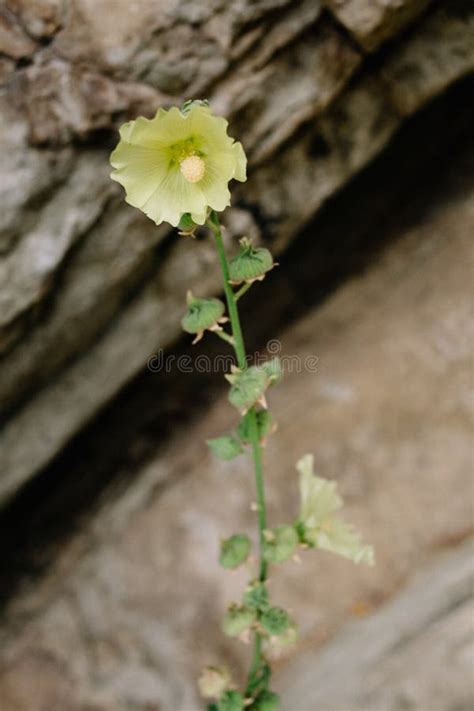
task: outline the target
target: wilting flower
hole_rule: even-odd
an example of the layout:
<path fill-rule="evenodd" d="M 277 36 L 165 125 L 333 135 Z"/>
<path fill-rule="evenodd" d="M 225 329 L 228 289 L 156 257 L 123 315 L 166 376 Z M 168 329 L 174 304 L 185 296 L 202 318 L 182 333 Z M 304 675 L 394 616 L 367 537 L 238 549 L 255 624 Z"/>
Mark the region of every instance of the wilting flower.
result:
<path fill-rule="evenodd" d="M 374 565 L 374 554 L 372 546 L 362 544 L 359 536 L 352 527 L 335 514 L 343 505 L 342 500 L 336 490 L 336 482 L 327 480 L 316 476 L 313 471 L 313 456 L 308 454 L 303 457 L 296 465 L 300 475 L 301 509 L 298 524 L 303 542 L 318 548 L 334 552 L 351 559 L 356 563 L 364 562 L 370 565 Z"/>
<path fill-rule="evenodd" d="M 183 111 L 175 107 L 167 111 L 160 108 L 153 119 L 140 117 L 123 125 L 120 130 L 120 141 L 110 158 L 114 170 L 110 176 L 125 188 L 127 203 L 140 209 L 157 224 L 167 222 L 174 226 L 178 225 L 182 216 L 188 213 L 196 224 L 204 224 L 209 207 L 220 212 L 230 204 L 229 181 L 234 178 L 240 181 L 246 181 L 246 157 L 241 144 L 227 135 L 227 122 L 224 118 L 213 116 L 208 106 L 201 102 L 190 102 Z"/>

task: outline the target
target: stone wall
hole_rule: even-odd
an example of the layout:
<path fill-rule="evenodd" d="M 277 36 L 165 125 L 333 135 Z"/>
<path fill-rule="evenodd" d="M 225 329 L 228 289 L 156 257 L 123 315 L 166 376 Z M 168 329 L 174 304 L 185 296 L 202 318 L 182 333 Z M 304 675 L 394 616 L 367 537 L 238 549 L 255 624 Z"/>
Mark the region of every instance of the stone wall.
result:
<path fill-rule="evenodd" d="M 168 347 L 179 337 L 178 324 L 186 287 L 209 293 L 218 289 L 208 245 L 200 243 L 190 256 L 188 247 L 123 203 L 120 188 L 109 181 L 108 154 L 116 139 L 116 127 L 138 113 L 152 114 L 158 105 L 179 102 L 186 97 L 208 96 L 215 110 L 229 116 L 232 132 L 242 140 L 251 160 L 249 182 L 235 191 L 234 206 L 226 218 L 230 234 L 246 232 L 282 251 L 325 201 L 386 146 L 404 121 L 474 67 L 474 23 L 471 3 L 460 0 L 444 3 L 410 0 L 376 3 L 365 0 L 317 1 L 262 0 L 258 2 L 173 2 L 109 0 L 98 3 L 87 0 L 5 0 L 0 10 L 0 140 L 1 144 L 0 287 L 0 364 L 3 431 L 0 436 L 1 497 L 4 501 L 55 458 L 68 441 L 143 368 L 149 355 L 160 347 Z"/>

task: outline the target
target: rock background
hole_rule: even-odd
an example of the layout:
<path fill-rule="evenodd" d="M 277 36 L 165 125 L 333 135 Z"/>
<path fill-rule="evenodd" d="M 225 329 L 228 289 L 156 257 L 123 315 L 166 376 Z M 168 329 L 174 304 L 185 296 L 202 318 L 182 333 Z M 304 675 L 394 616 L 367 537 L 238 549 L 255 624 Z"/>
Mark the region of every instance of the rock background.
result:
<path fill-rule="evenodd" d="M 200 664 L 224 657 L 239 671 L 247 654 L 221 638 L 217 625 L 226 601 L 239 594 L 242 578 L 224 575 L 215 564 L 215 542 L 233 526 L 253 530 L 253 515 L 244 510 L 253 493 L 243 461 L 224 467 L 211 461 L 201 441 L 231 423 L 232 414 L 222 396 L 220 374 L 149 373 L 146 361 L 161 348 L 175 357 L 189 352 L 178 328 L 186 289 L 216 294 L 220 283 L 209 242 L 179 240 L 123 203 L 120 188 L 109 180 L 108 156 L 121 121 L 191 96 L 208 96 L 216 110 L 227 115 L 250 158 L 249 182 L 238 188 L 226 219 L 229 248 L 236 234 L 246 233 L 282 254 L 282 265 L 244 306 L 252 346 L 264 349 L 266 337 L 279 336 L 287 354 L 319 356 L 318 373 L 290 374 L 271 398 L 281 433 L 267 448 L 271 508 L 278 521 L 293 511 L 293 463 L 303 451 L 314 451 L 321 474 L 339 478 L 351 514 L 377 548 L 378 567 L 368 573 L 328 557 L 305 560 L 305 568 L 274 577 L 274 594 L 294 608 L 304 635 L 292 661 L 281 661 L 276 678 L 292 711 L 431 709 L 460 711 L 473 705 L 465 638 L 465 584 L 450 586 L 451 577 L 466 581 L 464 542 L 472 528 L 469 389 L 472 384 L 469 332 L 472 323 L 473 123 L 474 11 L 469 1 L 364 0 L 221 2 L 6 0 L 0 8 L 0 195 L 0 398 L 2 405 L 0 437 L 3 623 L 1 631 L 0 708 L 10 711 L 113 709 L 194 711 L 199 708 L 193 679 Z M 395 594 L 426 561 L 437 558 L 438 595 L 432 618 L 423 617 L 420 587 L 407 587 L 407 638 L 382 645 L 351 672 L 344 623 L 353 613 L 369 613 Z M 390 610 L 369 618 L 360 635 L 381 639 L 391 625 Z M 316 700 L 308 699 L 314 663 L 334 671 Z M 445 697 L 431 682 L 445 654 L 451 656 L 458 655 L 444 675 Z M 380 668 L 366 687 L 359 687 L 363 664 Z M 337 691 L 338 658 L 348 671 L 346 692 Z M 341 634 L 323 653 L 337 662 L 317 661 L 316 652 L 335 633 Z M 223 348 L 206 340 L 200 351 L 210 356 Z M 417 678 L 410 658 L 427 657 Z"/>

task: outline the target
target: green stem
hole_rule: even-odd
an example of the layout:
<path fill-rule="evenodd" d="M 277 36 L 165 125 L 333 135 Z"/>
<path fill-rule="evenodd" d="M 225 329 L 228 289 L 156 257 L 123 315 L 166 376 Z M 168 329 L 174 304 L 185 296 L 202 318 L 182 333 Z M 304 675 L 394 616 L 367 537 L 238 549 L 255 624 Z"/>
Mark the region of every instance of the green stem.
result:
<path fill-rule="evenodd" d="M 242 370 L 247 368 L 247 359 L 237 303 L 239 292 L 235 293 L 231 287 L 229 279 L 229 268 L 222 237 L 220 222 L 215 211 L 212 211 L 207 223 L 214 236 L 224 282 L 224 288 L 232 331 L 236 356 L 238 365 Z M 249 434 L 255 473 L 260 549 L 259 574 L 259 579 L 263 584 L 267 578 L 267 564 L 263 556 L 264 542 L 264 533 L 266 526 L 266 511 L 262 451 L 259 435 L 257 417 L 255 407 L 248 412 L 249 426 Z M 260 634 L 256 632 L 253 658 L 248 679 L 248 688 L 252 685 L 262 663 L 262 639 Z"/>
<path fill-rule="evenodd" d="M 235 292 L 234 291 L 235 301 L 237 301 L 251 288 L 252 284 L 252 282 L 246 282 L 240 289 Z"/>
<path fill-rule="evenodd" d="M 235 341 L 233 337 L 222 330 L 216 330 L 214 331 L 213 331 L 217 336 L 228 343 L 233 346 L 235 346 Z"/>

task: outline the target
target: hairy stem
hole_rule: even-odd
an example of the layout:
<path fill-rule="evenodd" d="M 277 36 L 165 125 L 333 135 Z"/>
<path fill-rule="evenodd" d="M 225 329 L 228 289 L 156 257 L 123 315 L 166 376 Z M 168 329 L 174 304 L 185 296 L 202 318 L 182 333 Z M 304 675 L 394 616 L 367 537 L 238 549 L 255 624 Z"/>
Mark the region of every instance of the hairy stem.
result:
<path fill-rule="evenodd" d="M 212 211 L 207 223 L 214 236 L 224 283 L 224 288 L 228 309 L 234 343 L 233 343 L 239 368 L 243 369 L 247 368 L 247 359 L 237 303 L 239 292 L 235 294 L 229 282 L 229 268 L 222 237 L 220 222 L 216 213 Z M 255 472 L 255 476 L 260 546 L 259 579 L 263 584 L 267 578 L 267 564 L 263 556 L 264 536 L 264 531 L 266 527 L 266 511 L 262 451 L 259 435 L 257 418 L 255 407 L 249 411 L 249 435 Z M 248 688 L 252 687 L 262 663 L 262 639 L 258 631 L 255 635 L 254 652 L 248 679 Z"/>

